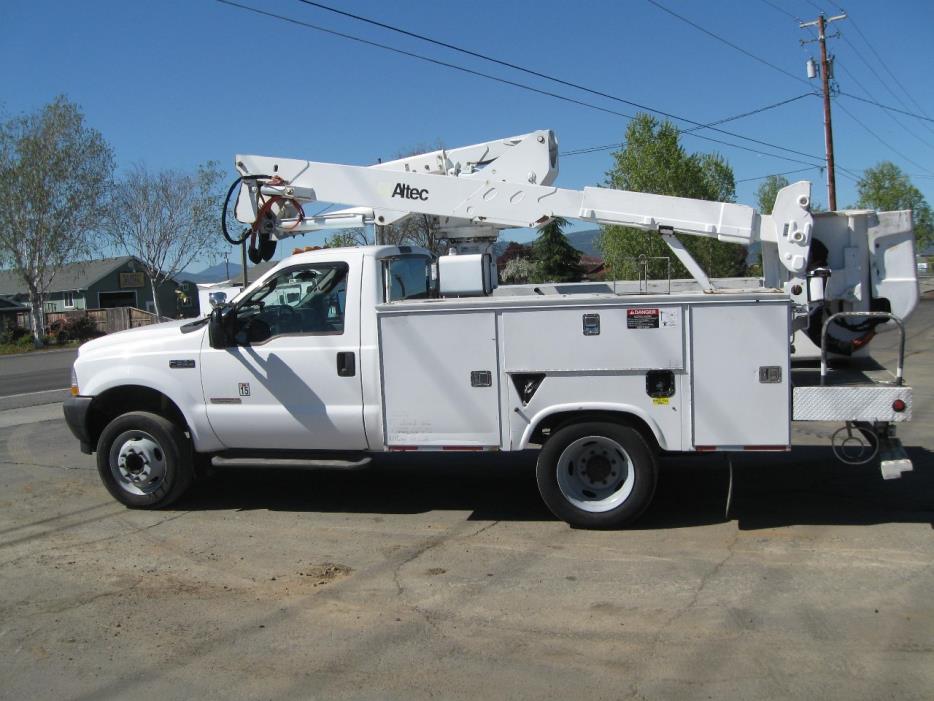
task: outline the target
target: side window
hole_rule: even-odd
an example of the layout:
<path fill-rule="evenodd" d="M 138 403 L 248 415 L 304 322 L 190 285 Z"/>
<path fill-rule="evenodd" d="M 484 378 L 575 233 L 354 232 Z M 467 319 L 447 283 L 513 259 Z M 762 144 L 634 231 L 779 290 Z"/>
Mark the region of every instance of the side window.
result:
<path fill-rule="evenodd" d="M 395 257 L 384 259 L 383 263 L 384 279 L 384 301 L 388 302 L 415 299 L 424 299 L 431 296 L 431 259 L 423 255 L 403 255 Z"/>
<path fill-rule="evenodd" d="M 302 334 L 342 334 L 344 330 L 346 296 L 349 268 L 346 263 L 316 263 L 282 270 L 237 303 L 237 331 L 235 338 L 239 345 L 261 343 L 276 336 Z"/>

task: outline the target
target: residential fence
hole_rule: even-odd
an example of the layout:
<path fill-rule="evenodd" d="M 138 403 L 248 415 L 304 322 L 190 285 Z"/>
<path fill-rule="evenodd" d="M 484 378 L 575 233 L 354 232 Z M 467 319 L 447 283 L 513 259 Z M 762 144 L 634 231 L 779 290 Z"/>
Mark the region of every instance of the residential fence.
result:
<path fill-rule="evenodd" d="M 45 312 L 45 326 L 50 327 L 57 322 L 61 321 L 72 322 L 78 318 L 85 317 L 92 319 L 100 333 L 111 333 L 167 321 L 154 313 L 132 307 L 116 307 L 114 308 L 78 310 L 73 310 L 58 312 Z M 30 327 L 29 312 L 19 312 L 17 320 L 18 325 L 26 328 Z"/>

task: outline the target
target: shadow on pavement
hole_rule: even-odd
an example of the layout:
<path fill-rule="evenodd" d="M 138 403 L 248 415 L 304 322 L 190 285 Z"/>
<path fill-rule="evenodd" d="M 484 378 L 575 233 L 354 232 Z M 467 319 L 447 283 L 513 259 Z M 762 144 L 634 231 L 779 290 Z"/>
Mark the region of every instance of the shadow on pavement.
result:
<path fill-rule="evenodd" d="M 922 448 L 908 448 L 916 469 L 899 480 L 882 481 L 877 465 L 852 467 L 837 463 L 828 447 L 800 447 L 787 454 L 734 454 L 733 500 L 728 519 L 725 515 L 728 473 L 725 456 L 679 456 L 663 459 L 655 501 L 633 529 L 672 529 L 737 521 L 740 529 L 751 530 L 801 524 L 826 525 L 863 525 L 885 523 L 934 523 L 934 453 Z M 539 498 L 534 471 L 536 452 L 444 455 L 428 453 L 378 456 L 368 468 L 353 471 L 264 468 L 223 468 L 211 479 L 197 485 L 178 507 L 194 510 L 230 509 L 362 514 L 413 514 L 439 510 L 468 510 L 472 520 L 545 521 L 555 520 Z"/>

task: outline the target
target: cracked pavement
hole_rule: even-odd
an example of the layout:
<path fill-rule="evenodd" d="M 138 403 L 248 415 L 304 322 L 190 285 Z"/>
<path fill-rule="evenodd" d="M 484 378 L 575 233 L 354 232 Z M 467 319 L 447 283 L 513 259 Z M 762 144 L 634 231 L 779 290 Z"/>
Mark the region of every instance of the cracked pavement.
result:
<path fill-rule="evenodd" d="M 92 457 L 82 455 L 53 405 L 0 421 L 0 699 L 217 698 L 270 699 L 674 698 L 929 699 L 934 683 L 934 466 L 931 398 L 934 387 L 934 303 L 927 300 L 912 321 L 907 376 L 915 387 L 914 422 L 899 429 L 917 468 L 902 479 L 883 483 L 876 468 L 835 464 L 824 441 L 831 427 L 812 425 L 794 431 L 800 447 L 788 455 L 736 455 L 732 507 L 724 518 L 728 470 L 719 456 L 666 459 L 655 503 L 634 529 L 618 532 L 581 532 L 554 520 L 538 499 L 533 471 L 534 455 L 386 455 L 360 471 L 225 468 L 169 511 L 129 511 L 112 500 L 98 480 Z M 889 350 L 880 338 L 879 358 Z"/>

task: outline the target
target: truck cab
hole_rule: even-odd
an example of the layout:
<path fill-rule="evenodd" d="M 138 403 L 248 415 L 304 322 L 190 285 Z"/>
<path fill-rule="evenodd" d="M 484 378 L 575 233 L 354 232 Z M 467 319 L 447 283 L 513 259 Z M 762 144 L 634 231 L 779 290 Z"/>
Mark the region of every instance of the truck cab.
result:
<path fill-rule="evenodd" d="M 431 253 L 412 247 L 381 246 L 361 248 L 325 249 L 292 256 L 260 278 L 228 304 L 215 309 L 211 316 L 191 322 L 171 322 L 103 337 L 83 345 L 73 369 L 72 396 L 65 404 L 65 415 L 83 450 L 107 461 L 114 436 L 105 431 L 113 421 L 127 414 L 151 413 L 173 424 L 185 434 L 184 448 L 196 462 L 199 455 L 244 453 L 287 456 L 293 452 L 355 452 L 380 449 L 378 378 L 375 306 L 386 300 L 424 298 L 429 294 Z M 155 466 L 146 474 L 124 469 L 110 485 L 121 500 L 127 492 L 119 486 L 121 476 L 136 506 L 164 497 L 157 486 L 168 475 L 162 451 L 142 456 Z M 113 456 L 118 464 L 135 463 L 134 447 L 150 445 L 131 431 Z"/>

